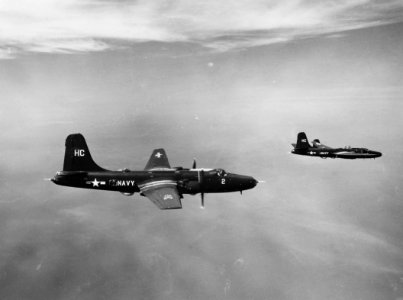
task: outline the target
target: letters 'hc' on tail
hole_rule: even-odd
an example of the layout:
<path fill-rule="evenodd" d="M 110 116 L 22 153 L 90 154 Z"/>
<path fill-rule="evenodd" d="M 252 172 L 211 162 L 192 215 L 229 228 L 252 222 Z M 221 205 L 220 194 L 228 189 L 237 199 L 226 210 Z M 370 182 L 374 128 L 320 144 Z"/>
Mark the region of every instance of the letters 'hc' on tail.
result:
<path fill-rule="evenodd" d="M 66 147 L 64 160 L 63 171 L 107 171 L 95 163 L 92 158 L 84 137 L 80 134 L 72 134 L 67 137 L 65 145 Z"/>
<path fill-rule="evenodd" d="M 311 146 L 308 141 L 306 134 L 303 132 L 299 132 L 297 138 L 297 144 L 295 146 L 296 149 L 306 149 L 311 147 Z"/>

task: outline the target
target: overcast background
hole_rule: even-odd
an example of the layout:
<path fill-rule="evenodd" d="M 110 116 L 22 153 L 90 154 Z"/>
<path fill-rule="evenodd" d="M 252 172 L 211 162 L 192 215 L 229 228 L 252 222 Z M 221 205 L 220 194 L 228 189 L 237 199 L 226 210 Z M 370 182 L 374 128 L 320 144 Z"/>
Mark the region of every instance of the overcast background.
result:
<path fill-rule="evenodd" d="M 403 300 L 403 206 L 402 202 L 403 162 L 403 5 L 401 1 L 282 1 L 278 4 L 271 1 L 203 2 L 196 5 L 185 1 L 77 1 L 0 1 L 0 284 L 0 299 L 396 299 Z M 199 167 L 221 167 L 231 172 L 250 175 L 266 182 L 243 194 L 206 195 L 206 209 L 200 209 L 200 196 L 185 196 L 182 210 L 160 211 L 147 199 L 139 196 L 125 197 L 118 193 L 76 189 L 58 186 L 43 180 L 62 168 L 66 135 L 76 132 L 84 134 L 94 159 L 103 167 L 115 170 L 120 168 L 143 169 L 153 148 L 165 147 L 172 166 L 190 167 L 195 156 Z M 310 139 L 319 138 L 324 144 L 337 147 L 351 145 L 381 151 L 384 156 L 375 160 L 324 160 L 293 155 L 289 153 L 299 131 L 305 131 Z"/>

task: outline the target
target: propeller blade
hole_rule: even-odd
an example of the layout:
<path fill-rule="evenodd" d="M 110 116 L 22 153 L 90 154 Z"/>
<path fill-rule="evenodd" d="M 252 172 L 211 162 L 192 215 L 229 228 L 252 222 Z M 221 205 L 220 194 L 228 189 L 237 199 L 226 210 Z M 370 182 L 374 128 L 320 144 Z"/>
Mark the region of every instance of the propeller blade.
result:
<path fill-rule="evenodd" d="M 201 198 L 201 208 L 205 209 L 204 208 L 204 199 L 203 184 L 204 174 L 204 170 L 200 170 L 198 176 L 198 180 L 200 188 Z"/>
<path fill-rule="evenodd" d="M 43 178 L 44 181 L 52 181 L 55 179 L 53 178 Z"/>
<path fill-rule="evenodd" d="M 192 169 L 196 169 L 196 164 L 197 166 L 196 161 L 196 160 L 194 157 L 193 162 Z"/>
<path fill-rule="evenodd" d="M 202 193 L 203 187 L 204 172 L 203 168 L 202 170 L 198 170 L 198 182 L 200 185 L 200 189 Z"/>

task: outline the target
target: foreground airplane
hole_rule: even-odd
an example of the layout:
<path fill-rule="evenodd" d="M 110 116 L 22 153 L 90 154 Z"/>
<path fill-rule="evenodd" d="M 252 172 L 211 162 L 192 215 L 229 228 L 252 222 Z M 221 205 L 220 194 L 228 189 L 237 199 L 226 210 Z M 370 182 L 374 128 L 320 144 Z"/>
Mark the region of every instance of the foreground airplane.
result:
<path fill-rule="evenodd" d="M 370 158 L 374 158 L 381 157 L 382 153 L 375 151 L 369 150 L 365 148 L 353 148 L 349 147 L 341 148 L 332 148 L 322 144 L 320 142 L 318 139 L 312 141 L 313 145 L 311 146 L 308 141 L 306 134 L 304 132 L 300 132 L 298 135 L 296 144 L 292 144 L 293 148 L 292 153 L 302 155 L 313 156 L 317 156 L 323 158 L 333 158 L 354 159 L 361 158 L 359 159 Z"/>
<path fill-rule="evenodd" d="M 128 196 L 132 195 L 137 192 L 148 198 L 161 209 L 178 209 L 182 208 L 181 200 L 184 194 L 193 194 L 201 193 L 201 203 L 204 208 L 204 193 L 240 192 L 255 187 L 258 182 L 253 177 L 227 173 L 221 169 L 196 169 L 196 162 L 193 161 L 193 169 L 187 169 L 180 167 L 171 168 L 164 149 L 155 149 L 152 154 L 144 170 L 140 171 L 132 171 L 125 169 L 118 171 L 111 171 L 101 168 L 93 161 L 85 140 L 81 134 L 72 134 L 67 136 L 63 170 L 56 173 L 55 177 L 51 179 L 55 184 L 81 188 L 116 191 Z"/>

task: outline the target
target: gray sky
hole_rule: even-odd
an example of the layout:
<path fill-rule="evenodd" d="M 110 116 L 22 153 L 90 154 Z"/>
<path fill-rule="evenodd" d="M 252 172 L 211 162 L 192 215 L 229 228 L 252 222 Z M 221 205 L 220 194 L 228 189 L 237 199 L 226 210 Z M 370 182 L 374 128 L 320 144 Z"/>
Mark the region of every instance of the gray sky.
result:
<path fill-rule="evenodd" d="M 0 0 L 0 124 L 3 129 L 0 135 L 0 299 L 230 299 L 403 299 L 403 215 L 402 208 L 403 74 L 402 3 L 398 1 L 305 2 L 301 1 L 239 1 L 235 4 L 207 0 L 197 6 L 186 1 L 69 1 L 27 3 Z M 103 167 L 142 169 L 153 148 L 165 147 L 172 166 L 190 167 L 194 156 L 200 167 L 220 167 L 232 172 L 250 175 L 267 182 L 243 194 L 206 195 L 206 210 L 201 210 L 199 197 L 185 196 L 183 211 L 160 211 L 143 196 L 124 197 L 117 193 L 90 191 L 61 187 L 42 180 L 62 168 L 65 136 L 78 131 L 85 135 L 94 159 Z M 305 131 L 310 139 L 318 138 L 328 146 L 361 146 L 383 152 L 381 159 L 366 161 L 324 160 L 293 156 L 289 153 L 299 131 Z"/>

